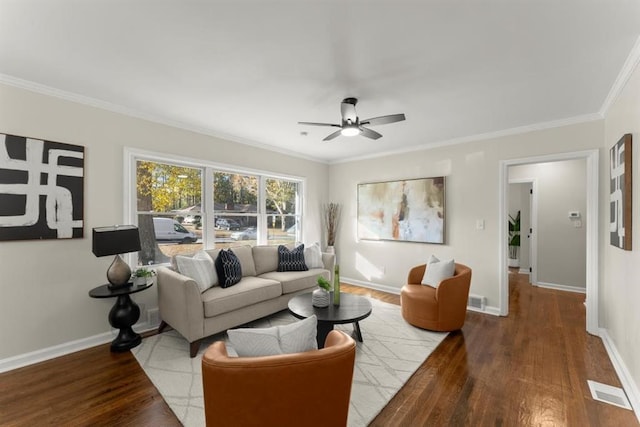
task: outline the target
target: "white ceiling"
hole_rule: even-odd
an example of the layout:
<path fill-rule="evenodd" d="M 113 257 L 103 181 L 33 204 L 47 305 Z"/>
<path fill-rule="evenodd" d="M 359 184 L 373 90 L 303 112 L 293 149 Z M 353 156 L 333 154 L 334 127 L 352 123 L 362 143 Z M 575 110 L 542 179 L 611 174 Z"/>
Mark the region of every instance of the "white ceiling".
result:
<path fill-rule="evenodd" d="M 209 134 L 330 162 L 463 140 L 513 129 L 597 118 L 640 33 L 640 1 L 634 0 L 339 0 L 0 0 L 0 82 L 26 87 Z M 357 97 L 360 118 L 405 112 L 407 121 L 372 128 L 385 136 L 375 142 L 360 136 L 321 142 L 333 129 L 297 125 L 297 121 L 340 122 L 340 101 L 347 96 Z"/>

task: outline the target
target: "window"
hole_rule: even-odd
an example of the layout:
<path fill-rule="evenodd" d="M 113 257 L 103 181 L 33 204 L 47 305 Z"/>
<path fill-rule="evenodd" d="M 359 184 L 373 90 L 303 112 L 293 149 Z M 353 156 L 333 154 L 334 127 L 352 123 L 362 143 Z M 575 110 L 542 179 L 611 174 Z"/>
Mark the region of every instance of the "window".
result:
<path fill-rule="evenodd" d="M 138 264 L 147 265 L 169 262 L 171 256 L 195 252 L 202 247 L 202 235 L 201 222 L 186 222 L 187 218 L 201 217 L 202 169 L 185 167 L 164 163 L 139 160 L 136 163 L 136 216 L 141 239 L 141 250 L 138 255 Z"/>
<path fill-rule="evenodd" d="M 140 154 L 127 152 L 133 191 L 128 200 L 132 200 L 129 210 L 132 221 L 139 225 L 142 249 L 138 254 L 138 264 L 148 265 L 168 263 L 173 255 L 192 254 L 203 248 L 223 248 L 243 244 L 283 244 L 300 240 L 302 215 L 302 180 L 278 177 L 244 171 L 235 171 L 196 162 L 176 162 L 150 154 Z"/>
<path fill-rule="evenodd" d="M 299 232 L 300 217 L 299 213 L 300 209 L 299 204 L 299 182 L 287 180 L 271 178 L 267 178 L 265 184 L 266 198 L 267 220 L 268 239 L 275 244 L 281 244 L 295 242 Z"/>
<path fill-rule="evenodd" d="M 216 229 L 216 247 L 228 247 L 238 240 L 254 245 L 258 242 L 259 192 L 259 177 L 255 176 L 228 172 L 215 171 L 212 190 L 214 203 L 214 210 Z"/>

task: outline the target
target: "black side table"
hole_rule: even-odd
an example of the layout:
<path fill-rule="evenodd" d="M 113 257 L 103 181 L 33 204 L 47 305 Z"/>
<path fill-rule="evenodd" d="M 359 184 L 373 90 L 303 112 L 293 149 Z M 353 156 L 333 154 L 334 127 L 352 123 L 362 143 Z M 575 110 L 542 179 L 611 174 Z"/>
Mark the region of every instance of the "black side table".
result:
<path fill-rule="evenodd" d="M 141 336 L 133 331 L 132 327 L 138 320 L 140 316 L 140 307 L 130 298 L 130 294 L 146 290 L 154 284 L 152 283 L 137 286 L 135 285 L 114 289 L 110 289 L 108 284 L 99 286 L 89 291 L 89 296 L 93 298 L 106 298 L 117 297 L 116 301 L 109 313 L 109 322 L 112 327 L 119 329 L 119 335 L 111 342 L 111 352 L 124 352 L 140 344 L 141 342 Z"/>

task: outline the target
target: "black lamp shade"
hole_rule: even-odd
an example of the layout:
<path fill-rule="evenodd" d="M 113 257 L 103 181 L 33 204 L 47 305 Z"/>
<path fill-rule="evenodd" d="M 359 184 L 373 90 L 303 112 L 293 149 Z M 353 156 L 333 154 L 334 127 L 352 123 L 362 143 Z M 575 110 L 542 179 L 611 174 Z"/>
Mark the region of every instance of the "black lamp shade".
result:
<path fill-rule="evenodd" d="M 117 225 L 119 226 L 98 227 L 93 229 L 93 246 L 92 251 L 98 257 L 121 254 L 140 251 L 141 247 L 138 227 L 131 225 Z"/>

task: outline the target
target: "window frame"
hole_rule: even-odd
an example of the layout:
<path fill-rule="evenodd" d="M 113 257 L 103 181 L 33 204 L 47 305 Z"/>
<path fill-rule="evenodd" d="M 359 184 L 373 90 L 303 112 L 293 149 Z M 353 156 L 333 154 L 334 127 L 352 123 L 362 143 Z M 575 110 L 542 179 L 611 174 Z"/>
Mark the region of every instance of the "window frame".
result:
<path fill-rule="evenodd" d="M 213 194 L 214 174 L 219 172 L 257 176 L 258 180 L 257 224 L 258 230 L 256 245 L 268 245 L 268 233 L 266 205 L 266 185 L 267 179 L 278 179 L 296 182 L 298 186 L 298 198 L 295 215 L 298 219 L 298 226 L 296 230 L 295 242 L 302 241 L 306 194 L 306 178 L 297 176 L 249 168 L 182 156 L 124 147 L 123 154 L 123 196 L 123 219 L 125 224 L 137 225 L 137 198 L 136 179 L 137 161 L 146 161 L 173 165 L 181 167 L 203 168 L 201 198 L 203 225 L 203 249 L 211 249 L 215 248 L 215 215 Z M 127 262 L 131 265 L 137 265 L 138 260 L 137 253 L 126 254 Z M 153 264 L 154 267 L 168 264 Z"/>

